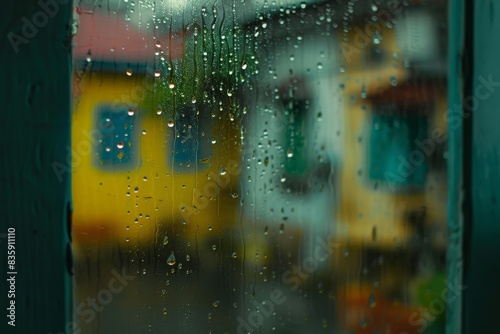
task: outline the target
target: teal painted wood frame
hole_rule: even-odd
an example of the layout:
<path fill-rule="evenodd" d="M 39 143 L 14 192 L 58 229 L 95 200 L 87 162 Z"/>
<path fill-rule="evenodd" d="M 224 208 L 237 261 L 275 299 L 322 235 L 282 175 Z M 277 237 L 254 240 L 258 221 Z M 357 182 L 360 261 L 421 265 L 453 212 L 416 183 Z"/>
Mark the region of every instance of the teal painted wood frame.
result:
<path fill-rule="evenodd" d="M 71 175 L 70 170 L 59 179 L 53 169 L 53 162 L 58 162 L 68 167 L 67 158 L 70 141 L 71 40 L 71 30 L 72 2 L 67 0 L 20 0 L 2 2 L 0 13 L 0 117 L 1 121 L 0 142 L 1 165 L 0 180 L 0 216 L 1 302 L 0 333 L 63 333 L 71 317 L 70 228 L 70 199 Z M 5 235 L 9 227 L 15 228 L 16 275 L 15 290 L 16 321 L 14 328 L 7 324 L 6 310 L 10 301 L 7 297 L 7 240 Z"/>
<path fill-rule="evenodd" d="M 64 332 L 71 315 L 71 287 L 68 269 L 70 188 L 70 173 L 66 173 L 61 182 L 53 170 L 53 162 L 66 163 L 70 134 L 70 80 L 71 66 L 69 33 L 71 12 L 70 4 L 60 4 L 56 14 L 21 43 L 17 52 L 7 36 L 11 32 L 23 37 L 24 18 L 31 20 L 42 9 L 35 0 L 4 3 L 0 21 L 0 56 L 3 66 L 3 77 L 0 83 L 0 115 L 4 129 L 0 133 L 0 149 L 2 160 L 1 183 L 4 189 L 1 193 L 1 252 L 7 251 L 5 235 L 8 227 L 16 227 L 16 321 L 15 332 L 24 333 Z M 500 123 L 500 94 L 494 89 L 488 99 L 478 101 L 472 114 L 472 138 L 468 138 L 462 126 L 449 129 L 449 195 L 448 218 L 450 233 L 448 279 L 460 285 L 463 272 L 462 249 L 462 233 L 465 224 L 473 223 L 471 228 L 470 245 L 465 250 L 469 263 L 466 278 L 464 325 L 466 333 L 484 333 L 493 329 L 500 292 L 496 283 L 500 281 L 499 257 L 500 223 L 499 211 L 500 179 L 494 176 L 500 175 L 499 153 L 500 139 L 496 125 Z M 500 81 L 500 43 L 495 41 L 495 30 L 499 31 L 500 6 L 492 0 L 476 0 L 474 4 L 474 67 L 472 79 L 472 93 L 477 90 L 491 74 L 493 82 Z M 450 7 L 450 56 L 449 99 L 450 105 L 461 104 L 467 94 L 463 80 L 465 0 L 452 0 Z M 448 320 L 447 333 L 461 333 L 461 299 L 457 299 L 448 306 Z M 471 185 L 472 222 L 468 222 L 462 211 L 468 176 L 472 179 Z M 464 147 L 471 144 L 471 175 L 464 174 Z M 1 332 L 10 332 L 6 321 L 1 321 Z M 2 255 L 2 269 L 7 267 L 6 256 Z M 6 271 L 2 270 L 2 286 L 5 287 Z"/>
<path fill-rule="evenodd" d="M 451 127 L 451 118 L 457 116 L 452 114 L 456 109 L 461 110 L 462 103 L 464 96 L 464 88 L 463 71 L 465 44 L 465 0 L 450 0 L 449 7 L 449 64 L 448 87 L 448 177 L 448 202 L 447 215 L 449 235 L 449 240 L 447 254 L 447 281 L 461 285 L 463 280 L 463 243 L 464 217 L 463 210 L 465 181 L 463 164 L 464 134 L 463 122 Z M 447 319 L 446 334 L 457 334 L 462 333 L 462 305 L 463 295 L 447 303 Z"/>
<path fill-rule="evenodd" d="M 469 49 L 473 51 L 472 60 L 472 71 L 470 88 L 471 118 L 470 183 L 472 224 L 467 231 L 465 252 L 467 261 L 465 278 L 464 323 L 464 333 L 500 333 L 498 322 L 500 307 L 500 130 L 500 3 L 496 0 L 475 0 L 471 2 L 470 14 L 473 28 Z"/>

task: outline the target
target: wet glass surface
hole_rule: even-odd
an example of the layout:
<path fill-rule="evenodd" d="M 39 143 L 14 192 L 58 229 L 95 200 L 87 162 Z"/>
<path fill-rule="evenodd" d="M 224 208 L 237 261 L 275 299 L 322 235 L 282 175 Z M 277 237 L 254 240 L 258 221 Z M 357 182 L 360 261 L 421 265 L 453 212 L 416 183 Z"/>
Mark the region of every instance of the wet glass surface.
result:
<path fill-rule="evenodd" d="M 446 277 L 447 235 L 446 217 L 447 99 L 447 1 L 212 1 L 124 1 L 78 1 L 74 14 L 74 73 L 72 131 L 73 160 L 74 318 L 84 333 L 444 333 L 447 304 L 461 293 Z"/>

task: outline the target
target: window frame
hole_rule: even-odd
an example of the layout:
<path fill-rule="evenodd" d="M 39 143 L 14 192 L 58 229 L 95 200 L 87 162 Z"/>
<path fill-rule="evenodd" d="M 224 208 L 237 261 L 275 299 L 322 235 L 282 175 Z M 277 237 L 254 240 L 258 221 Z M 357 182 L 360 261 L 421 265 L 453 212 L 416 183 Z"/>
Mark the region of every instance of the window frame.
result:
<path fill-rule="evenodd" d="M 13 226 L 16 230 L 16 261 L 19 266 L 16 282 L 16 329 L 20 332 L 56 333 L 70 331 L 72 310 L 71 257 L 71 168 L 70 164 L 71 94 L 72 59 L 71 54 L 72 4 L 66 0 L 57 0 L 59 10 L 44 25 L 37 28 L 35 34 L 18 45 L 17 53 L 7 37 L 12 33 L 23 36 L 23 16 L 29 19 L 42 9 L 33 1 L 6 2 L 0 16 L 0 29 L 4 44 L 0 56 L 5 70 L 0 92 L 2 119 L 8 121 L 8 126 L 0 134 L 4 163 L 2 177 L 3 184 L 1 233 Z M 486 332 L 495 326 L 495 306 L 500 298 L 500 293 L 495 283 L 500 281 L 500 267 L 485 261 L 491 261 L 491 247 L 498 249 L 500 233 L 492 217 L 500 211 L 500 201 L 492 201 L 500 195 L 500 179 L 495 180 L 484 177 L 485 168 L 493 166 L 492 176 L 500 169 L 492 156 L 472 149 L 480 146 L 500 150 L 500 137 L 487 111 L 496 109 L 495 100 L 500 98 L 499 92 L 492 92 L 493 98 L 481 103 L 470 117 L 464 117 L 461 126 L 449 131 L 448 178 L 448 227 L 451 232 L 448 250 L 448 277 L 451 282 L 468 286 L 463 296 L 450 303 L 447 312 L 448 322 L 447 333 L 467 333 Z M 489 0 L 450 0 L 449 13 L 449 63 L 448 100 L 450 106 L 463 103 L 482 83 L 479 78 L 498 73 L 500 79 L 500 65 L 493 66 L 491 60 L 500 54 L 500 45 L 493 43 L 491 32 L 495 22 L 500 22 L 500 10 Z M 60 162 L 66 169 L 60 178 L 54 172 L 53 162 Z M 1 333 L 9 329 L 6 321 L 1 321 Z M 489 244 L 483 244 L 481 238 L 486 236 Z"/>

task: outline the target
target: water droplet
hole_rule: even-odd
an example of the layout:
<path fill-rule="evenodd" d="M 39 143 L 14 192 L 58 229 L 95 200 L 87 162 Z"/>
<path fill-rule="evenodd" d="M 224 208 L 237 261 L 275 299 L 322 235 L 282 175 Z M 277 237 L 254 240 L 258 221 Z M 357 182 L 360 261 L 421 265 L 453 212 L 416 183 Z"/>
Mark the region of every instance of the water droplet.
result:
<path fill-rule="evenodd" d="M 78 21 L 76 20 L 72 20 L 71 34 L 73 35 L 77 35 L 78 31 Z"/>
<path fill-rule="evenodd" d="M 120 141 L 120 142 L 117 143 L 117 148 L 120 149 L 124 148 L 124 143 Z"/>
<path fill-rule="evenodd" d="M 135 110 L 132 108 L 131 107 L 128 111 L 128 115 L 131 116 L 133 116 L 135 114 Z"/>
<path fill-rule="evenodd" d="M 322 63 L 318 63 L 317 65 L 317 69 L 320 70 L 324 69 L 323 68 L 323 64 Z"/>
<path fill-rule="evenodd" d="M 132 71 L 130 68 L 126 70 L 126 75 L 128 76 L 132 76 Z"/>
<path fill-rule="evenodd" d="M 158 78 L 161 76 L 161 72 L 159 71 L 155 71 L 154 74 L 155 77 Z"/>
<path fill-rule="evenodd" d="M 302 8 L 300 9 L 305 9 L 306 7 L 306 3 L 305 2 L 301 2 L 300 6 Z"/>
<path fill-rule="evenodd" d="M 366 85 L 363 85 L 361 89 L 361 98 L 365 99 L 367 96 L 367 92 Z"/>
<path fill-rule="evenodd" d="M 221 168 L 220 173 L 220 175 L 224 175 L 228 172 L 227 171 L 225 168 Z"/>
<path fill-rule="evenodd" d="M 163 111 L 162 110 L 159 106 L 157 110 L 157 115 L 161 115 Z"/>
<path fill-rule="evenodd" d="M 242 65 L 243 66 L 241 66 L 244 71 L 247 67 L 247 64 L 245 60 L 243 60 Z"/>
<path fill-rule="evenodd" d="M 147 176 L 143 176 L 143 181 L 147 181 L 147 179 L 148 181 Z"/>
<path fill-rule="evenodd" d="M 217 247 L 214 243 L 214 245 L 212 245 L 212 249 L 214 252 L 217 248 Z"/>
<path fill-rule="evenodd" d="M 163 241 L 163 245 L 167 245 L 169 241 L 168 236 L 164 236 Z"/>
<path fill-rule="evenodd" d="M 176 261 L 176 259 L 174 254 L 173 251 L 167 259 L 167 264 L 171 266 L 175 265 Z"/>
<path fill-rule="evenodd" d="M 231 256 L 233 257 L 231 258 L 237 258 L 237 253 L 235 252 L 233 252 Z"/>
<path fill-rule="evenodd" d="M 374 293 L 373 295 L 372 293 L 369 297 L 369 304 L 370 308 L 374 308 L 376 305 L 376 301 Z"/>
<path fill-rule="evenodd" d="M 189 262 L 190 260 L 190 255 L 186 255 L 186 261 Z"/>
<path fill-rule="evenodd" d="M 287 151 L 287 157 L 289 158 L 293 157 L 293 152 L 292 148 L 289 148 Z"/>
<path fill-rule="evenodd" d="M 217 300 L 213 302 L 213 306 L 216 307 L 218 307 L 220 303 L 220 302 L 221 301 Z"/>
<path fill-rule="evenodd" d="M 170 128 L 174 127 L 174 120 L 171 118 L 169 118 L 168 123 L 167 123 Z"/>

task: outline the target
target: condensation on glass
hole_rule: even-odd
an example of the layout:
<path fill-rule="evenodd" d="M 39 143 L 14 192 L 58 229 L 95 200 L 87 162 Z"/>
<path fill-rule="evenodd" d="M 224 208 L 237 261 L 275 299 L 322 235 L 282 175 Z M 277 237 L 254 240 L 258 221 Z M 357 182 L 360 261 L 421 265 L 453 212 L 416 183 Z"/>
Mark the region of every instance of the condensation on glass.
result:
<path fill-rule="evenodd" d="M 447 93 L 447 1 L 394 0 L 367 1 L 212 0 L 200 1 L 178 0 L 83 0 L 74 4 L 74 71 L 72 128 L 75 278 L 73 330 L 89 333 L 445 333 L 447 306 L 454 294 L 446 280 L 447 232 L 446 223 Z"/>

